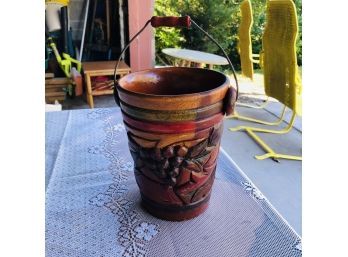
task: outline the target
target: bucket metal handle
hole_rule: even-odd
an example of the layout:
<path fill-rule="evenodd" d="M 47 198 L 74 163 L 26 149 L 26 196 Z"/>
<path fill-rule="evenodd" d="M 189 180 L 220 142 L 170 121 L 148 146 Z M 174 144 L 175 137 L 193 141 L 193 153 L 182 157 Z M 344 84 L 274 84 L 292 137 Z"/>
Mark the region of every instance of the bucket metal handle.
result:
<path fill-rule="evenodd" d="M 124 53 L 129 47 L 132 42 L 145 30 L 149 23 L 155 28 L 164 26 L 167 27 L 183 27 L 190 28 L 192 24 L 197 28 L 211 40 L 216 44 L 223 53 L 229 64 L 232 70 L 233 76 L 236 83 L 236 89 L 230 86 L 225 96 L 224 101 L 224 112 L 228 115 L 232 114 L 239 94 L 239 87 L 237 78 L 234 67 L 228 56 L 225 51 L 217 41 L 210 35 L 188 16 L 177 17 L 173 16 L 163 16 L 165 17 L 158 16 L 154 16 L 149 20 L 148 20 L 140 31 L 135 34 L 130 40 L 128 44 L 124 47 L 120 54 L 118 61 L 115 66 L 114 75 L 114 94 L 115 102 L 120 106 L 119 98 L 116 87 L 117 83 L 116 77 L 117 73 L 118 66 Z"/>

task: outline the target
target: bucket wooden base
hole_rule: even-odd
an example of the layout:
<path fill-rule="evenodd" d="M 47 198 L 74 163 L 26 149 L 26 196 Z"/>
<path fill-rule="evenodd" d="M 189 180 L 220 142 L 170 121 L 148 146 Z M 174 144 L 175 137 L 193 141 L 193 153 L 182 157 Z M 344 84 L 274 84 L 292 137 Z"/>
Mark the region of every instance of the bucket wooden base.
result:
<path fill-rule="evenodd" d="M 188 220 L 196 217 L 203 213 L 207 209 L 209 204 L 210 192 L 205 198 L 200 201 L 193 204 L 188 205 L 184 206 L 170 206 L 160 205 L 154 202 L 147 198 L 143 195 L 141 195 L 142 199 L 142 206 L 152 215 L 158 218 L 171 221 L 179 221 Z"/>

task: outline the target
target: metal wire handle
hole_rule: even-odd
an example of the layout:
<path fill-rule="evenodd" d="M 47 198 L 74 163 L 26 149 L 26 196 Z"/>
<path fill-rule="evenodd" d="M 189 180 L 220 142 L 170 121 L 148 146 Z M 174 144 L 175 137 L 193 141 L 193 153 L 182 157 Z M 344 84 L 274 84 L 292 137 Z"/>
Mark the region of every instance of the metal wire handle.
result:
<path fill-rule="evenodd" d="M 210 35 L 195 22 L 188 16 L 178 17 L 162 17 L 154 16 L 149 20 L 148 20 L 138 33 L 133 36 L 129 42 L 123 49 L 120 54 L 118 61 L 115 66 L 114 75 L 114 97 L 117 104 L 120 105 L 119 98 L 117 92 L 116 86 L 117 82 L 116 78 L 118 66 L 125 51 L 129 48 L 130 44 L 134 41 L 134 39 L 140 35 L 148 25 L 150 22 L 154 28 L 162 26 L 173 27 L 185 27 L 190 28 L 191 24 L 195 25 L 195 26 L 217 45 L 221 51 L 222 51 L 230 66 L 236 83 L 236 102 L 239 94 L 239 87 L 237 78 L 234 67 L 228 56 L 224 50 L 218 42 Z"/>

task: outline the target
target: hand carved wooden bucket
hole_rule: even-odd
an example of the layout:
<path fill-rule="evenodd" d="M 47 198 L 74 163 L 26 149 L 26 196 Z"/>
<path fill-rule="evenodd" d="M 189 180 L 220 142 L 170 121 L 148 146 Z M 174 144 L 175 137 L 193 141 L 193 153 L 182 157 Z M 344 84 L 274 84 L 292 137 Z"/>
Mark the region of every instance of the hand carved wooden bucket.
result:
<path fill-rule="evenodd" d="M 143 205 L 148 212 L 157 217 L 168 220 L 183 220 L 195 217 L 207 209 L 215 174 L 223 125 L 223 118 L 225 114 L 232 114 L 237 95 L 236 90 L 230 86 L 230 81 L 224 74 L 213 70 L 181 67 L 166 67 L 132 73 L 123 77 L 116 83 L 115 98 L 121 108 L 129 142 L 129 148 L 134 161 L 134 167 L 135 177 L 140 190 Z"/>
<path fill-rule="evenodd" d="M 219 150 L 223 119 L 226 109 L 231 109 L 234 99 L 229 80 L 224 74 L 211 70 L 195 68 L 170 67 L 149 70 L 129 74 L 119 80 L 117 87 L 120 104 L 129 140 L 129 148 L 134 161 L 134 168 L 136 180 L 140 189 L 144 207 L 152 214 L 163 219 L 176 220 L 188 219 L 197 216 L 207 208 L 216 169 L 216 162 Z"/>

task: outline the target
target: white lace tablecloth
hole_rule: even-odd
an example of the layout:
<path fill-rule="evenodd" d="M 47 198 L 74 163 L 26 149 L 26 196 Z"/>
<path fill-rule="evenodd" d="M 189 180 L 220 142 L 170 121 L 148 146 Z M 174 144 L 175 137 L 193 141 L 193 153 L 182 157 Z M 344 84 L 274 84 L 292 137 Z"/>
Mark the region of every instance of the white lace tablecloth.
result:
<path fill-rule="evenodd" d="M 119 107 L 106 109 L 80 110 L 46 113 L 46 256 L 52 257 L 79 256 L 83 257 L 148 256 L 159 256 L 163 257 L 180 256 L 192 257 L 197 256 L 227 256 L 231 257 L 254 256 L 266 257 L 271 256 L 302 256 L 301 239 L 275 211 L 257 188 L 238 170 L 230 159 L 221 151 L 218 162 L 218 167 L 208 210 L 197 218 L 182 222 L 171 222 L 158 219 L 145 212 L 140 205 L 140 195 L 133 174 L 133 164 L 128 148 L 126 134 Z"/>

